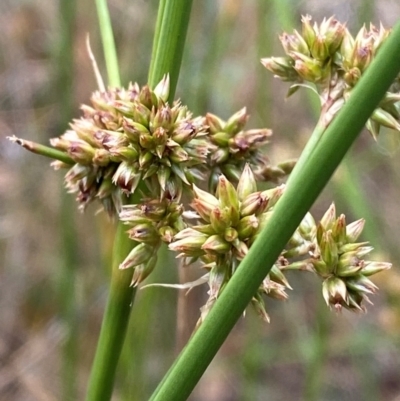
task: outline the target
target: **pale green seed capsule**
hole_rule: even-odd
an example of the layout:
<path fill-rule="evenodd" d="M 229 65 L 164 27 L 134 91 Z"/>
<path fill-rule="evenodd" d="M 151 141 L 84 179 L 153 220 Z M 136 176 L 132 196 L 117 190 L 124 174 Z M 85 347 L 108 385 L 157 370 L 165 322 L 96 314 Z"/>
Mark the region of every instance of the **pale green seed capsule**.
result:
<path fill-rule="evenodd" d="M 237 188 L 237 195 L 239 200 L 242 201 L 249 195 L 257 191 L 257 184 L 253 173 L 248 163 L 246 163 L 246 164 L 243 171 L 238 183 Z"/>

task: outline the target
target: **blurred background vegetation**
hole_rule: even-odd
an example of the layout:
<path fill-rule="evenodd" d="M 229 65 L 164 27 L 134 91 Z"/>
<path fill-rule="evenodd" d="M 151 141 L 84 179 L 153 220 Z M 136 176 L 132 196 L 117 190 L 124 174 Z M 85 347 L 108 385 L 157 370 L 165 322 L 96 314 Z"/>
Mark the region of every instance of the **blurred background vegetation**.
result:
<path fill-rule="evenodd" d="M 113 231 L 112 224 L 101 214 L 93 217 L 96 207 L 91 207 L 84 215 L 78 212 L 72 195 L 66 195 L 62 184 L 63 172 L 51 170 L 48 160 L 28 153 L 6 141 L 5 136 L 14 135 L 44 143 L 63 132 L 72 116 L 79 117 L 79 105 L 87 101 L 97 86 L 85 46 L 85 37 L 89 32 L 93 50 L 105 78 L 105 72 L 94 1 L 1 0 L 0 8 L 0 400 L 26 401 L 79 400 L 83 398 L 101 322 L 109 278 L 109 261 Z M 318 218 L 334 199 L 339 213 L 346 213 L 349 221 L 364 217 L 368 220 L 363 239 L 372 241 L 377 259 L 393 262 L 394 268 L 377 276 L 380 291 L 366 315 L 330 313 L 322 300 L 320 283 L 313 275 L 289 273 L 288 278 L 294 288 L 287 303 L 267 301 L 272 324 L 264 324 L 251 311 L 239 322 L 191 397 L 191 401 L 286 400 L 305 400 L 400 401 L 400 269 L 400 214 L 397 207 L 400 194 L 400 139 L 388 129 L 376 144 L 365 131 L 313 209 Z M 273 127 L 274 137 L 268 151 L 272 162 L 279 162 L 299 155 L 317 119 L 318 105 L 312 94 L 300 92 L 285 102 L 287 85 L 274 79 L 258 62 L 261 57 L 282 54 L 278 37 L 281 31 L 300 27 L 300 14 L 311 14 L 317 21 L 334 14 L 355 33 L 365 21 L 392 26 L 400 12 L 400 4 L 395 0 L 314 1 L 276 0 L 206 0 L 194 2 L 192 17 L 177 94 L 197 115 L 212 112 L 226 118 L 245 105 L 251 114 L 250 127 Z M 176 290 L 152 287 L 138 292 L 120 366 L 113 400 L 142 401 L 147 399 L 187 339 L 198 317 L 198 310 L 206 298 L 206 286 L 195 289 L 186 296 Z M 157 0 L 109 0 L 124 85 L 131 80 L 144 84 L 147 76 L 157 5 Z M 202 273 L 195 268 L 179 272 L 173 258 L 167 255 L 149 281 L 175 283 L 179 280 L 192 280 Z"/>

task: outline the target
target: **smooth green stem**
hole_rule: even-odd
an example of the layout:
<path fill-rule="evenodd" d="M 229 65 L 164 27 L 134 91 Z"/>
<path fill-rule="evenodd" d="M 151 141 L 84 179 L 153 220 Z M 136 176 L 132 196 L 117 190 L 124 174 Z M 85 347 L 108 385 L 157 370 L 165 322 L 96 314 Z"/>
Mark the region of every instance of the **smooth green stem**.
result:
<path fill-rule="evenodd" d="M 300 157 L 296 163 L 295 167 L 288 178 L 287 182 L 288 186 L 302 170 L 305 164 L 306 164 L 310 157 L 317 147 L 322 137 L 322 136 L 326 129 L 324 125 L 318 122 L 310 138 L 306 144 L 302 152 Z"/>
<path fill-rule="evenodd" d="M 192 4 L 192 0 L 167 0 L 161 2 L 162 19 L 161 24 L 157 19 L 157 33 L 158 37 L 155 41 L 156 51 L 153 53 L 154 57 L 151 62 L 148 83 L 153 88 L 162 78 L 166 74 L 170 74 L 170 88 L 169 101 L 173 100 L 178 79 L 189 21 Z"/>
<path fill-rule="evenodd" d="M 317 152 L 312 152 L 309 161 L 291 182 L 277 205 L 271 218 L 252 246 L 249 252 L 205 319 L 152 396 L 151 401 L 182 401 L 186 400 L 248 304 L 262 281 L 269 271 L 287 242 L 330 178 L 363 127 L 365 123 L 399 72 L 400 68 L 400 22 L 395 27 L 375 59 L 354 90 L 354 92 L 325 132 L 320 141 Z"/>
<path fill-rule="evenodd" d="M 109 401 L 111 398 L 118 361 L 124 341 L 129 319 L 131 308 L 135 293 L 135 288 L 131 287 L 132 269 L 120 270 L 119 266 L 135 244 L 128 237 L 126 233 L 126 226 L 119 222 L 115 236 L 113 252 L 112 272 L 110 288 L 100 333 L 87 390 L 86 401 Z M 108 81 L 111 86 L 120 86 L 120 80 L 117 57 L 109 13 L 106 0 L 96 0 L 98 15 L 108 74 Z"/>
<path fill-rule="evenodd" d="M 115 237 L 111 283 L 107 304 L 89 383 L 86 401 L 110 401 L 118 361 L 124 340 L 128 324 L 131 305 L 135 291 L 130 285 L 133 270 L 119 270 L 119 265 L 126 257 L 133 245 L 126 234 L 126 227 L 119 224 Z M 171 81 L 170 88 L 170 95 L 174 94 L 181 61 L 191 5 L 191 1 L 174 1 L 168 0 L 160 10 L 163 16 L 155 56 L 151 63 L 150 69 L 155 73 L 149 83 L 153 86 L 161 79 L 164 74 L 169 72 Z M 96 0 L 98 11 L 106 59 L 109 83 L 114 86 L 120 86 L 116 54 L 110 21 L 105 0 Z"/>
<path fill-rule="evenodd" d="M 108 401 L 111 397 L 117 365 L 120 354 L 124 341 L 126 330 L 128 325 L 132 302 L 135 292 L 135 288 L 130 286 L 132 275 L 132 269 L 120 270 L 119 266 L 132 248 L 133 244 L 126 234 L 126 226 L 119 222 L 116 234 L 114 245 L 111 284 L 106 308 L 102 323 L 100 336 L 97 347 L 89 382 L 86 401 Z"/>
<path fill-rule="evenodd" d="M 154 61 L 155 61 L 158 48 L 159 41 L 161 30 L 163 18 L 165 7 L 167 0 L 159 0 L 159 4 L 156 23 L 153 41 L 152 52 L 151 59 L 152 61 L 149 68 L 149 72 L 148 74 L 149 78 L 153 76 L 153 72 L 155 65 Z"/>
<path fill-rule="evenodd" d="M 75 164 L 72 158 L 71 158 L 65 153 L 56 149 L 47 146 L 31 141 L 25 140 L 14 136 L 12 137 L 8 137 L 8 139 L 15 143 L 19 144 L 19 145 L 33 153 L 37 154 L 53 159 L 58 160 L 66 164 L 71 165 Z"/>
<path fill-rule="evenodd" d="M 98 16 L 99 24 L 103 47 L 106 64 L 108 80 L 109 85 L 115 87 L 121 86 L 117 54 L 116 49 L 109 12 L 106 0 L 96 0 L 96 5 Z"/>

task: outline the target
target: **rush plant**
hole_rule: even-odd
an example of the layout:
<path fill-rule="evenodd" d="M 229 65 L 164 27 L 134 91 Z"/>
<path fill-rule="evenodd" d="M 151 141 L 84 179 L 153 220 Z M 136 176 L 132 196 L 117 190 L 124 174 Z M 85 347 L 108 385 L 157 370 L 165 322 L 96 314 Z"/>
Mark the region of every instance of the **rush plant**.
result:
<path fill-rule="evenodd" d="M 345 25 L 331 17 L 313 25 L 309 16 L 302 17 L 302 32 L 283 33 L 280 37 L 286 56 L 264 58 L 261 63 L 278 78 L 291 83 L 288 96 L 303 87 L 317 91 L 321 101 L 321 117 L 299 161 L 285 161 L 272 166 L 265 154 L 273 133 L 270 128 L 246 129 L 248 114 L 245 107 L 226 119 L 209 112 L 202 116 L 195 116 L 182 101 L 174 97 L 191 7 L 191 0 L 160 0 L 148 84 L 131 83 L 125 88 L 120 85 L 113 37 L 105 1 L 97 0 L 107 64 L 109 87 L 105 86 L 98 75 L 98 90 L 94 92 L 88 105 L 83 105 L 81 117 L 72 121 L 68 130 L 59 137 L 52 139 L 49 147 L 14 137 L 9 139 L 32 151 L 54 159 L 53 168 L 66 169 L 65 184 L 68 192 L 75 194 L 81 211 L 91 203 L 97 203 L 117 224 L 110 291 L 87 395 L 87 401 L 107 400 L 111 397 L 115 373 L 136 288 L 151 274 L 156 265 L 158 252 L 163 242 L 187 264 L 198 262 L 204 273 L 197 282 L 176 284 L 177 288 L 187 288 L 207 282 L 209 298 L 201 310 L 196 332 L 152 396 L 152 400 L 185 400 L 244 310 L 250 305 L 269 323 L 268 298 L 287 299 L 291 286 L 284 274 L 286 270 L 307 271 L 321 278 L 323 298 L 331 309 L 362 312 L 377 288 L 369 277 L 391 267 L 391 263 L 366 260 L 373 248 L 367 242 L 358 240 L 364 226 L 364 219 L 349 223 L 343 214 L 337 214 L 333 203 L 320 219 L 315 219 L 308 211 L 364 125 L 376 139 L 382 125 L 400 131 L 399 71 L 400 67 L 400 24 L 391 31 L 380 27 L 362 28 L 354 38 Z M 258 190 L 258 182 L 265 182 L 269 189 Z"/>

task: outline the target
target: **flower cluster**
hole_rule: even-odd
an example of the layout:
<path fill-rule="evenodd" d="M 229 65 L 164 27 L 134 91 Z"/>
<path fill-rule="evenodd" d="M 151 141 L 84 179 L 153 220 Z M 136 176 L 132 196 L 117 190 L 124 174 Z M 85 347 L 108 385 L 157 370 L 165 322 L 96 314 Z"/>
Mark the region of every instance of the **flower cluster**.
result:
<path fill-rule="evenodd" d="M 293 169 L 295 162 L 293 161 L 285 162 L 277 166 L 271 165 L 265 154 L 264 148 L 272 134 L 271 129 L 256 129 L 244 130 L 245 125 L 249 117 L 245 107 L 234 114 L 226 121 L 211 113 L 207 113 L 206 117 L 206 121 L 209 131 L 208 139 L 211 144 L 211 148 L 209 164 L 211 166 L 210 179 L 210 185 L 211 191 L 215 191 L 218 181 L 219 175 L 223 174 L 230 180 L 234 182 L 238 182 L 246 163 L 250 164 L 257 177 L 265 181 L 277 182 L 281 178 L 287 176 Z"/>
<path fill-rule="evenodd" d="M 143 204 L 131 205 L 124 205 L 119 217 L 121 221 L 131 226 L 128 232 L 129 238 L 140 244 L 135 246 L 120 266 L 121 269 L 134 268 L 133 278 L 131 285 L 136 286 L 146 278 L 153 270 L 157 261 L 157 253 L 162 242 L 170 243 L 175 235 L 185 227 L 182 218 L 183 206 L 179 203 L 175 201 L 167 199 L 158 200 L 156 199 L 144 199 Z"/>
<path fill-rule="evenodd" d="M 138 84 L 130 84 L 127 89 L 111 88 L 104 92 L 96 91 L 91 98 L 92 106 L 82 105 L 83 117 L 72 122 L 70 130 L 60 137 L 51 140 L 52 146 L 67 153 L 76 163 L 66 174 L 66 185 L 70 192 L 77 192 L 79 202 L 83 208 L 94 199 L 99 199 L 109 214 L 113 214 L 121 208 L 121 191 L 127 194 L 134 193 L 142 179 L 152 193 L 171 199 L 180 200 L 183 184 L 190 185 L 196 177 L 203 177 L 199 168 L 206 163 L 210 145 L 205 138 L 207 131 L 203 117 L 193 118 L 187 107 L 176 101 L 171 107 L 167 101 L 169 90 L 169 80 L 166 76 L 153 91 L 147 86 L 140 88 Z M 57 161 L 55 166 L 61 166 Z"/>
<path fill-rule="evenodd" d="M 391 267 L 391 263 L 367 261 L 362 258 L 374 249 L 365 242 L 357 242 L 364 226 L 365 221 L 361 219 L 347 225 L 345 217 L 342 213 L 337 219 L 334 203 L 332 204 L 322 218 L 317 227 L 314 240 L 316 245 L 315 249 L 311 254 L 309 261 L 313 266 L 316 272 L 323 280 L 323 295 L 327 304 L 332 306 L 337 310 L 344 308 L 357 311 L 364 311 L 363 300 L 369 301 L 367 294 L 374 294 L 378 288 L 368 277 Z"/>
<path fill-rule="evenodd" d="M 205 316 L 230 278 L 234 273 L 240 262 L 246 255 L 251 245 L 269 217 L 273 207 L 284 191 L 284 185 L 265 191 L 257 191 L 256 181 L 250 167 L 246 165 L 236 188 L 222 174 L 219 178 L 215 196 L 194 186 L 194 198 L 191 205 L 195 212 L 190 217 L 198 220 L 198 224 L 186 228 L 175 236 L 174 241 L 169 245 L 170 249 L 179 253 L 178 257 L 183 257 L 187 259 L 187 264 L 200 259 L 208 271 L 209 287 L 209 298 L 202 310 L 202 319 Z M 268 320 L 261 298 L 262 293 L 271 297 L 281 299 L 287 299 L 285 288 L 291 288 L 278 266 L 274 266 L 268 276 L 261 285 L 253 303 L 264 318 Z"/>
<path fill-rule="evenodd" d="M 378 28 L 371 24 L 369 30 L 364 25 L 355 37 L 351 35 L 346 26 L 332 17 L 328 19 L 324 19 L 320 25 L 315 23 L 311 25 L 311 16 L 302 16 L 302 34 L 295 30 L 293 34 L 283 33 L 280 37 L 286 56 L 261 59 L 263 65 L 277 77 L 285 81 L 294 83 L 290 89 L 289 96 L 301 86 L 307 86 L 304 82 L 314 84 L 320 96 L 322 107 L 322 121 L 327 125 L 351 94 L 353 88 L 376 55 L 381 45 L 389 35 L 390 30 L 384 29 L 382 25 Z M 399 105 L 400 97 L 399 88 L 394 84 L 389 92 L 385 96 L 368 121 L 366 126 L 376 140 L 382 125 L 400 132 L 400 114 Z"/>

